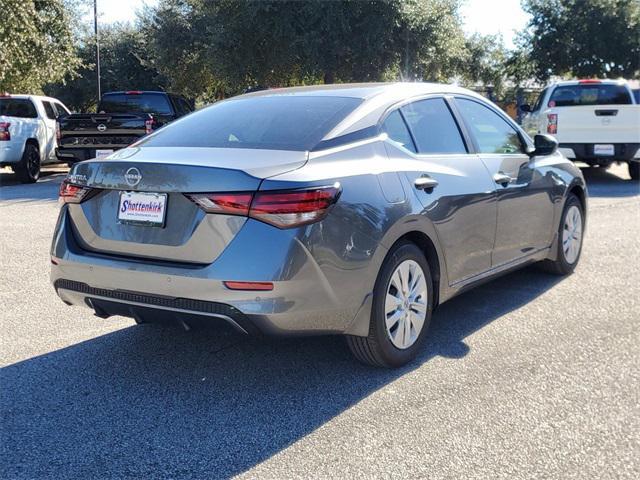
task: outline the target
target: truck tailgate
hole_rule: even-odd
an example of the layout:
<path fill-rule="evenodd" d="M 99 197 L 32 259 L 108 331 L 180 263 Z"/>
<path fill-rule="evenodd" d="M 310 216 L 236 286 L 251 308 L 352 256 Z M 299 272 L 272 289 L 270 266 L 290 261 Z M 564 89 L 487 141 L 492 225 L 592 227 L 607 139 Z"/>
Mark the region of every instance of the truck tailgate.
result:
<path fill-rule="evenodd" d="M 600 143 L 619 144 L 640 143 L 640 105 L 598 105 L 596 106 L 578 106 L 550 108 L 544 112 L 544 117 L 548 122 L 549 115 L 557 114 L 557 132 L 555 136 L 560 143 Z"/>

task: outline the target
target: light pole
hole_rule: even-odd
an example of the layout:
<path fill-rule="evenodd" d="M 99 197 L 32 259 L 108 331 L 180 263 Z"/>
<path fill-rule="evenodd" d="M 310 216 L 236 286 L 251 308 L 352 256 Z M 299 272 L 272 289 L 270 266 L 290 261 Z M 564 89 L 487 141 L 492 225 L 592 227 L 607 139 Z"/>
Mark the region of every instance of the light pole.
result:
<path fill-rule="evenodd" d="M 97 86 L 98 102 L 100 101 L 101 95 L 101 84 L 100 61 L 100 48 L 98 32 L 98 19 L 97 4 L 97 0 L 94 0 L 94 28 L 96 48 L 96 56 L 97 78 Z"/>

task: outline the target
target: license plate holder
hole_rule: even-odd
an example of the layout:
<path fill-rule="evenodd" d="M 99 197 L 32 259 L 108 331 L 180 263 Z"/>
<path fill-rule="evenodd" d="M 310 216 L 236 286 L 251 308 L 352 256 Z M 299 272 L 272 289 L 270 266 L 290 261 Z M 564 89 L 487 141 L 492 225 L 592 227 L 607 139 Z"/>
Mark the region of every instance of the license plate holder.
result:
<path fill-rule="evenodd" d="M 160 193 L 124 191 L 120 192 L 117 216 L 118 223 L 125 224 L 153 227 L 164 227 L 165 223 L 167 206 L 167 193 Z"/>
<path fill-rule="evenodd" d="M 615 154 L 615 148 L 613 144 L 595 144 L 594 147 L 594 155 L 597 156 L 614 156 Z"/>

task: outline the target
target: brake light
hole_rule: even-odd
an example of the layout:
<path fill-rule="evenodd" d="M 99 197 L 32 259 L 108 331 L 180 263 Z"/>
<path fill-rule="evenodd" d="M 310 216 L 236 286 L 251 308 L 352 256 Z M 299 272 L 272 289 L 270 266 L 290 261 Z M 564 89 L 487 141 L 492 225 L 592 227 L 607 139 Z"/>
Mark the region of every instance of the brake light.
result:
<path fill-rule="evenodd" d="M 56 139 L 59 140 L 61 139 L 61 130 L 59 122 L 56 122 Z"/>
<path fill-rule="evenodd" d="M 601 82 L 601 80 L 595 79 L 583 79 L 578 81 L 579 84 L 600 84 Z"/>
<path fill-rule="evenodd" d="M 340 194 L 340 187 L 337 185 L 315 189 L 279 192 L 257 192 L 252 203 L 249 216 L 280 228 L 288 228 L 316 222 L 325 217 L 328 210 L 337 200 Z"/>
<path fill-rule="evenodd" d="M 279 191 L 259 191 L 254 194 L 245 192 L 241 193 L 212 193 L 186 194 L 186 196 L 206 212 L 245 216 L 253 218 L 280 228 L 289 228 L 304 225 L 318 221 L 325 217 L 329 209 L 339 198 L 341 191 L 339 183 L 332 186 L 301 190 Z"/>
<path fill-rule="evenodd" d="M 248 216 L 251 203 L 253 196 L 251 193 L 220 193 L 208 194 L 191 194 L 185 195 L 191 200 L 200 206 L 206 213 L 218 213 L 236 215 Z"/>
<path fill-rule="evenodd" d="M 152 118 L 145 121 L 145 134 L 149 134 L 153 132 L 154 128 L 155 120 L 152 116 Z"/>
<path fill-rule="evenodd" d="M 59 197 L 59 201 L 62 203 L 72 203 L 76 204 L 81 203 L 85 199 L 87 195 L 92 189 L 88 187 L 84 187 L 72 184 L 68 180 L 64 180 L 60 186 Z"/>
<path fill-rule="evenodd" d="M 10 97 L 11 95 L 7 92 L 0 92 L 0 97 L 4 98 L 6 97 Z"/>
<path fill-rule="evenodd" d="M 7 122 L 0 122 L 0 141 L 7 141 L 11 140 L 11 137 L 9 129 L 11 123 Z"/>
<path fill-rule="evenodd" d="M 143 93 L 144 92 L 140 91 L 133 90 L 131 91 L 126 91 L 125 94 L 128 95 L 139 95 Z"/>
<path fill-rule="evenodd" d="M 557 134 L 558 128 L 558 115 L 556 114 L 547 114 L 548 125 L 547 126 L 547 133 L 552 134 Z"/>

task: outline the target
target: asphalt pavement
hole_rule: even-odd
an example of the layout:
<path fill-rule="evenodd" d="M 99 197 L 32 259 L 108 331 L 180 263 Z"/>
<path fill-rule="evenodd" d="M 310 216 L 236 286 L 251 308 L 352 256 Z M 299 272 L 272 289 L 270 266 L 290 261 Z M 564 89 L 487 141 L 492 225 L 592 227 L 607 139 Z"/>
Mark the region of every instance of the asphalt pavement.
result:
<path fill-rule="evenodd" d="M 37 185 L 18 185 L 7 170 L 0 170 L 0 416 L 0 479 L 224 478 L 236 475 L 248 478 L 410 478 L 463 479 L 477 478 L 640 479 L 640 185 L 629 180 L 624 166 L 608 169 L 585 169 L 591 194 L 587 233 L 581 263 L 573 275 L 561 279 L 530 268 L 510 274 L 451 300 L 436 312 L 423 353 L 409 366 L 393 371 L 368 368 L 355 362 L 340 337 L 255 341 L 224 329 L 188 331 L 144 325 L 123 318 L 99 319 L 83 308 L 65 306 L 56 296 L 48 281 L 50 241 L 58 210 L 56 195 L 64 170 L 49 170 Z"/>

